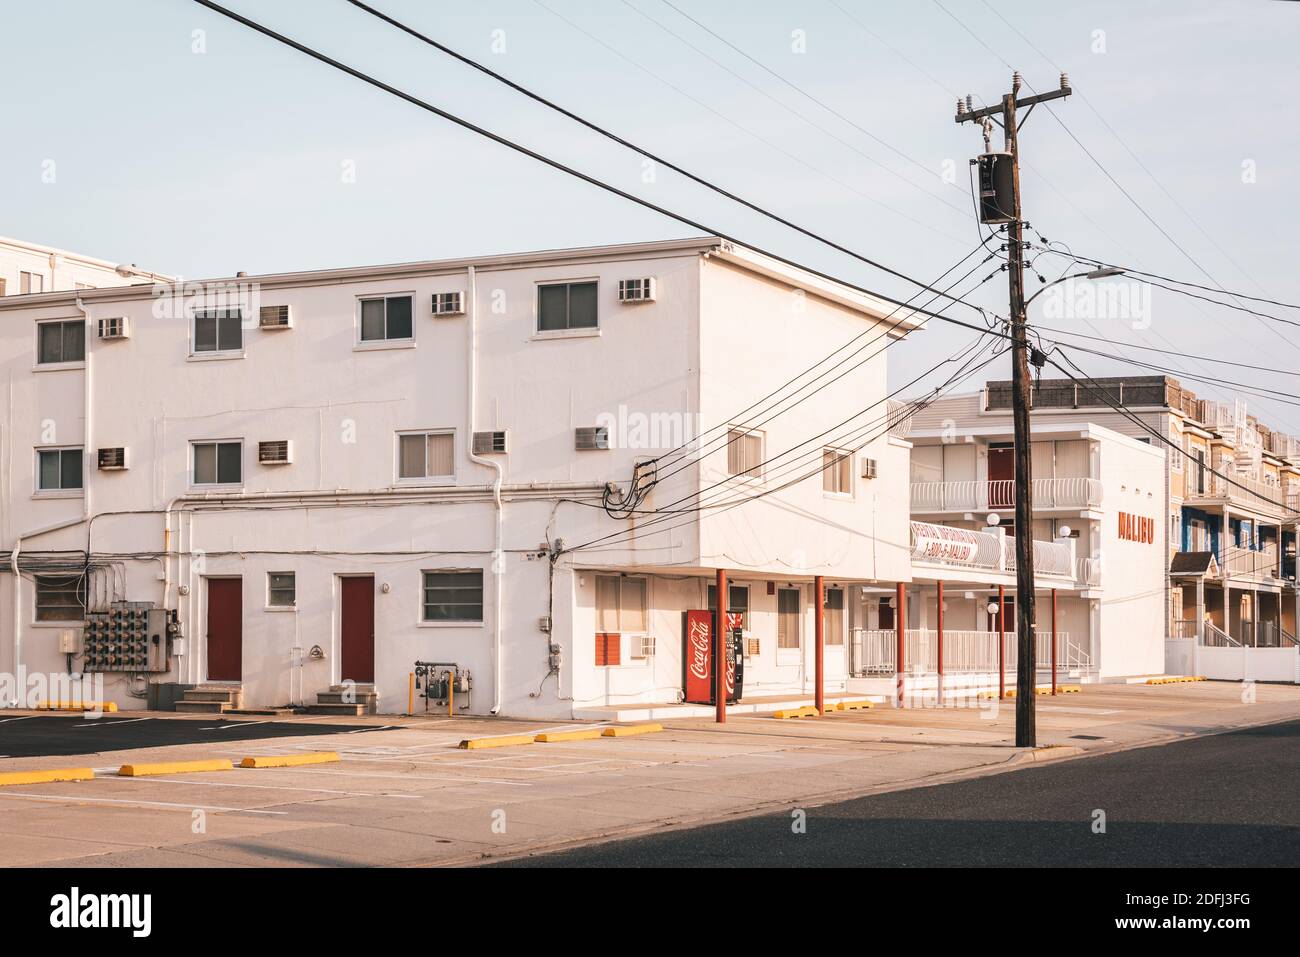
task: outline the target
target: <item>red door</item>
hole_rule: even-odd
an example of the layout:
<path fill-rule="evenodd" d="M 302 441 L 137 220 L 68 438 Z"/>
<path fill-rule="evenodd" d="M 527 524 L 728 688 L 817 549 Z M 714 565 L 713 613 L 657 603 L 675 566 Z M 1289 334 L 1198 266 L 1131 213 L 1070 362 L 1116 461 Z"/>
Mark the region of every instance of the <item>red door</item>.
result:
<path fill-rule="evenodd" d="M 212 578 L 207 580 L 207 679 L 214 681 L 242 681 L 242 578 Z"/>
<path fill-rule="evenodd" d="M 1012 507 L 1014 500 L 1015 461 L 1013 448 L 989 448 L 988 456 L 989 508 L 1003 508 Z"/>
<path fill-rule="evenodd" d="M 374 677 L 374 576 L 349 576 L 342 579 L 341 647 L 341 680 L 362 683 L 373 683 Z"/>

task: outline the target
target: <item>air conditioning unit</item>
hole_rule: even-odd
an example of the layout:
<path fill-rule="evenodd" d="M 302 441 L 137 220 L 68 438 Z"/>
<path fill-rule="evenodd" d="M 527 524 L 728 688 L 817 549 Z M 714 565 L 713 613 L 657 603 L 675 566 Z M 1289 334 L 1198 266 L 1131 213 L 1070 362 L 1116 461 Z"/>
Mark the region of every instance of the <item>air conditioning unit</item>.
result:
<path fill-rule="evenodd" d="M 867 479 L 876 479 L 878 470 L 878 464 L 876 459 L 863 457 L 862 462 L 862 478 Z"/>
<path fill-rule="evenodd" d="M 263 306 L 259 308 L 259 328 L 265 330 L 292 329 L 292 314 L 289 304 L 277 305 Z"/>
<path fill-rule="evenodd" d="M 497 431 L 474 431 L 472 447 L 475 455 L 498 454 L 508 453 L 508 430 L 499 430 Z"/>
<path fill-rule="evenodd" d="M 651 302 L 655 300 L 656 288 L 656 281 L 654 277 L 619 280 L 618 293 L 618 301 L 626 303 L 634 303 Z"/>
<path fill-rule="evenodd" d="M 128 469 L 128 462 L 127 449 L 123 447 L 114 447 L 110 448 L 99 448 L 97 452 L 97 459 L 98 469 L 104 471 Z"/>
<path fill-rule="evenodd" d="M 290 464 L 292 460 L 292 440 L 259 441 L 258 448 L 258 462 L 263 465 L 275 465 Z"/>
<path fill-rule="evenodd" d="M 630 658 L 635 659 L 647 659 L 653 657 L 655 653 L 655 636 L 651 634 L 630 636 Z"/>
<path fill-rule="evenodd" d="M 593 427 L 579 427 L 575 429 L 575 450 L 606 450 L 610 448 L 608 427 L 601 426 Z"/>
<path fill-rule="evenodd" d="M 443 316 L 460 315 L 464 313 L 462 292 L 435 293 L 432 296 L 432 313 L 436 316 Z"/>
<path fill-rule="evenodd" d="M 118 340 L 128 338 L 128 326 L 127 317 L 123 316 L 105 317 L 98 319 L 98 337 L 102 340 Z"/>

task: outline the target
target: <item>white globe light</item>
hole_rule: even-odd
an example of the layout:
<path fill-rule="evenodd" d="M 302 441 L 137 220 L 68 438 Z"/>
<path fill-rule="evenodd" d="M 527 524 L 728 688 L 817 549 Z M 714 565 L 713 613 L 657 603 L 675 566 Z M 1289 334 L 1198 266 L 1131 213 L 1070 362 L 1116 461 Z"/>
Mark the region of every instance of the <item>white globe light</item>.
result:
<path fill-rule="evenodd" d="M 1000 517 L 995 511 L 986 517 L 986 524 L 991 527 L 996 526 L 1000 523 Z"/>
<path fill-rule="evenodd" d="M 1059 529 L 1059 533 L 1060 537 L 1070 537 L 1072 530 L 1068 525 L 1062 525 Z"/>
<path fill-rule="evenodd" d="M 990 602 L 987 606 L 987 612 L 991 615 L 996 614 L 998 610 L 998 605 L 994 602 Z"/>

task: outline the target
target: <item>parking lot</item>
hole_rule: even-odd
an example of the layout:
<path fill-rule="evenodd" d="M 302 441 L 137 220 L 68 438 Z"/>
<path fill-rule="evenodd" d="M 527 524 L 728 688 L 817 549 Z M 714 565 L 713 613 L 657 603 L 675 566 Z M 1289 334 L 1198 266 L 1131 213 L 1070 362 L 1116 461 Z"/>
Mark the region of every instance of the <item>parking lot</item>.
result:
<path fill-rule="evenodd" d="M 527 735 L 601 724 L 434 717 L 224 719 L 201 716 L 123 714 L 88 721 L 80 716 L 4 712 L 0 722 L 0 771 L 93 767 L 94 780 L 0 786 L 0 865 L 179 866 L 344 866 L 472 863 L 709 821 L 1012 770 L 1033 774 L 1037 765 L 1300 716 L 1300 688 L 1258 685 L 1254 701 L 1244 702 L 1239 684 L 1203 683 L 1163 686 L 1085 686 L 1082 693 L 1038 700 L 1040 751 L 1012 748 L 1013 709 L 874 710 L 835 713 L 821 718 L 782 720 L 766 715 L 733 716 L 724 727 L 701 718 L 665 721 L 660 733 L 468 750 L 457 747 L 467 737 Z M 309 754 L 337 752 L 339 761 L 300 767 L 244 768 L 143 777 L 118 776 L 123 764 Z"/>

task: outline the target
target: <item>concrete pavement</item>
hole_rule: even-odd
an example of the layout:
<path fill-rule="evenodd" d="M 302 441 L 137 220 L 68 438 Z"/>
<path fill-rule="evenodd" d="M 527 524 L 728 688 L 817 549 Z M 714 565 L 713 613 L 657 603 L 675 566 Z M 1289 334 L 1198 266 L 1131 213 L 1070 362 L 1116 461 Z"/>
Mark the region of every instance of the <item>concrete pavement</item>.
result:
<path fill-rule="evenodd" d="M 668 722 L 660 734 L 465 751 L 454 746 L 468 735 L 532 733 L 555 724 L 512 720 L 452 718 L 293 718 L 305 734 L 232 743 L 209 717 L 174 716 L 171 720 L 203 723 L 195 743 L 73 755 L 0 759 L 0 771 L 87 765 L 103 772 L 92 782 L 0 787 L 0 864 L 107 866 L 333 866 L 466 864 L 798 807 L 810 808 L 864 795 L 993 774 L 1029 765 L 1028 780 L 1060 760 L 1154 744 L 1220 730 L 1300 718 L 1300 688 L 1259 685 L 1248 703 L 1239 684 L 1203 683 L 1159 686 L 1085 686 L 1081 694 L 1038 699 L 1040 744 L 1053 747 L 1030 753 L 1012 748 L 1013 709 L 905 710 L 880 709 L 789 721 L 763 716 L 735 716 L 722 728 L 703 718 Z M 244 770 L 124 779 L 111 774 L 121 763 L 297 753 L 316 750 L 339 751 L 340 763 L 294 768 Z M 1158 749 L 1142 757 L 1156 774 L 1163 757 Z M 340 724 L 349 725 L 349 733 L 312 734 Z M 0 723 L 0 755 L 4 752 L 5 724 Z M 6 711 L 0 722 L 26 715 Z"/>

